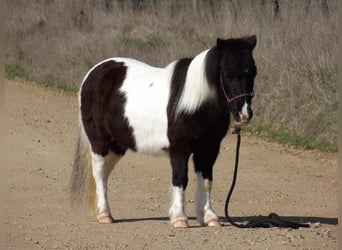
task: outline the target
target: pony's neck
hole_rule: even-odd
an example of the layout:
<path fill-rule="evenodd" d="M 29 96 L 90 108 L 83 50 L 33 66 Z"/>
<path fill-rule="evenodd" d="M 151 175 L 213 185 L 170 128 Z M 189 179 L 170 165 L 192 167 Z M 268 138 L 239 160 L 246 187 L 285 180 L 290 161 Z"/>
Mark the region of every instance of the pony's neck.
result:
<path fill-rule="evenodd" d="M 194 57 L 189 66 L 187 72 L 184 87 L 177 106 L 176 111 L 177 114 L 181 113 L 192 114 L 202 106 L 205 103 L 215 99 L 217 95 L 216 89 L 210 81 L 210 77 L 208 78 L 207 72 L 207 68 L 212 66 L 207 66 L 209 62 L 208 61 L 208 55 L 211 50 L 209 49 L 202 52 L 195 57 Z"/>

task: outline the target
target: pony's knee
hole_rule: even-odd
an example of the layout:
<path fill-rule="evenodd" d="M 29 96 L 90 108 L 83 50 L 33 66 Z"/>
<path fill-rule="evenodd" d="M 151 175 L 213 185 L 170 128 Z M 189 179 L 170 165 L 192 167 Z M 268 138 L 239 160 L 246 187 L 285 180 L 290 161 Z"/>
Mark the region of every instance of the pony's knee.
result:
<path fill-rule="evenodd" d="M 105 157 L 99 154 L 92 152 L 91 151 L 91 156 L 92 160 L 93 168 L 97 169 L 97 168 L 101 169 L 103 166 L 105 162 Z"/>
<path fill-rule="evenodd" d="M 205 192 L 210 193 L 212 189 L 212 181 L 208 179 L 204 179 L 203 184 L 203 185 Z"/>
<path fill-rule="evenodd" d="M 172 179 L 172 183 L 174 187 L 178 187 L 181 188 L 185 191 L 186 187 L 187 189 L 188 181 L 188 176 L 186 175 L 182 176 L 174 176 Z"/>
<path fill-rule="evenodd" d="M 185 190 L 187 186 L 188 182 L 188 161 L 189 155 L 185 154 L 170 154 L 172 169 L 172 183 L 174 187 L 179 187 L 184 189 L 182 190 Z"/>

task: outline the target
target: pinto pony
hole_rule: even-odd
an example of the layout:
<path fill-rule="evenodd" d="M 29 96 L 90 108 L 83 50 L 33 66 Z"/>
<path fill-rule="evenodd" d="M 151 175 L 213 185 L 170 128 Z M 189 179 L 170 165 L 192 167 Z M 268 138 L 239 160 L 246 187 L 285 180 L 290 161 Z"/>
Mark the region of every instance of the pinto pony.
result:
<path fill-rule="evenodd" d="M 72 174 L 71 183 L 72 199 L 90 200 L 94 206 L 99 223 L 112 223 L 113 221 L 107 196 L 107 180 L 115 165 L 128 149 L 137 152 L 156 154 L 164 153 L 169 156 L 172 168 L 172 199 L 169 211 L 170 222 L 175 227 L 188 227 L 188 220 L 185 211 L 185 192 L 188 182 L 188 160 L 192 153 L 198 184 L 196 198 L 196 219 L 201 225 L 220 226 L 218 217 L 212 208 L 210 196 L 213 176 L 213 166 L 219 152 L 221 141 L 226 134 L 232 117 L 237 125 L 246 124 L 252 118 L 251 101 L 253 97 L 254 79 L 256 75 L 256 68 L 252 52 L 256 44 L 256 36 L 235 39 L 222 40 L 218 38 L 215 46 L 202 52 L 193 58 L 185 58 L 174 61 L 164 68 L 158 68 L 130 58 L 111 58 L 103 61 L 94 66 L 85 77 L 79 92 L 79 120 L 77 148 Z"/>

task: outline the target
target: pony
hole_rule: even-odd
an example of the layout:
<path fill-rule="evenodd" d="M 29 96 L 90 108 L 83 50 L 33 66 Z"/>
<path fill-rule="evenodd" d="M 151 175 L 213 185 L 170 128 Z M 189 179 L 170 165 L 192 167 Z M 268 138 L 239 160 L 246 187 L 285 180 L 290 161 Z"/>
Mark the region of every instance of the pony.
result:
<path fill-rule="evenodd" d="M 99 223 L 114 223 L 108 202 L 107 189 L 108 178 L 115 165 L 125 154 L 128 149 L 140 153 L 165 154 L 169 157 L 172 168 L 171 204 L 168 212 L 171 225 L 176 228 L 184 228 L 189 226 L 185 208 L 185 192 L 188 182 L 188 161 L 192 154 L 197 181 L 196 201 L 195 202 L 196 218 L 201 226 L 221 226 L 219 219 L 211 205 L 211 193 L 213 177 L 213 167 L 219 152 L 221 141 L 227 133 L 232 118 L 237 126 L 248 123 L 253 115 L 251 107 L 254 90 L 254 81 L 257 71 L 252 52 L 256 45 L 256 35 L 246 37 L 223 39 L 217 38 L 216 45 L 191 58 L 183 58 L 172 62 L 164 68 L 154 67 L 135 59 L 119 57 L 109 58 L 97 64 L 86 74 L 80 88 L 78 97 L 79 109 L 78 138 L 71 179 L 71 194 L 74 201 L 89 201 L 94 208 Z"/>

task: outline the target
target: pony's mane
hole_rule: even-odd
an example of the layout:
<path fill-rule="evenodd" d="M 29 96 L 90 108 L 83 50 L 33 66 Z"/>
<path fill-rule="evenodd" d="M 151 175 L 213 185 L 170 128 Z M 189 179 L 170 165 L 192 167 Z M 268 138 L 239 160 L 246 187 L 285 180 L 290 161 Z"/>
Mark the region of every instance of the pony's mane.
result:
<path fill-rule="evenodd" d="M 215 98 L 217 93 L 213 85 L 209 83 L 206 73 L 207 55 L 210 50 L 209 49 L 202 52 L 195 57 L 194 57 L 189 66 L 186 75 L 186 77 L 182 93 L 177 104 L 176 110 L 176 114 L 184 113 L 187 114 L 193 114 L 203 104 Z"/>

